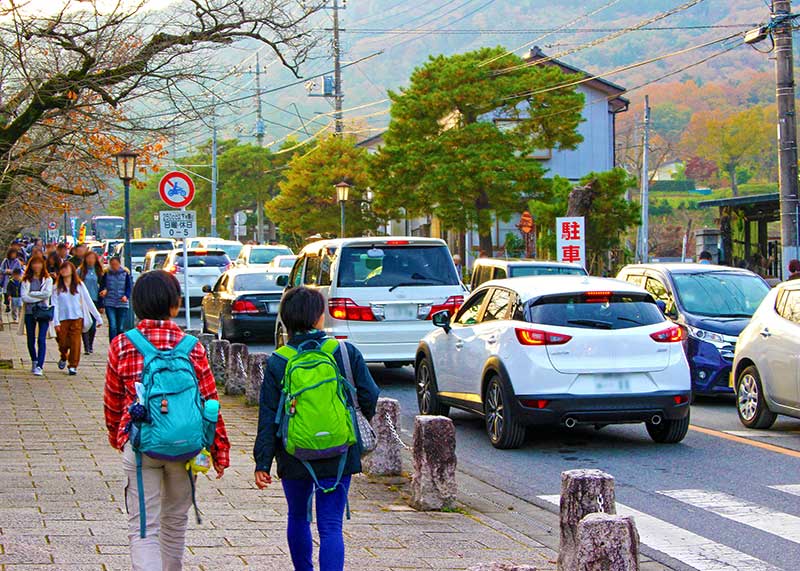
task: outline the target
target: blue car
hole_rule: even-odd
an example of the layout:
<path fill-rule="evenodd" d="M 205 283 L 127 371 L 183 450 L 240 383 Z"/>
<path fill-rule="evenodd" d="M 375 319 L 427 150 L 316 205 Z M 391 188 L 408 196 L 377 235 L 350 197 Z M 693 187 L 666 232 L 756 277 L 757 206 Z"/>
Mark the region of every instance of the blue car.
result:
<path fill-rule="evenodd" d="M 687 333 L 685 347 L 690 366 L 693 392 L 697 395 L 733 394 L 730 378 L 736 344 L 739 336 L 770 289 L 764 278 L 747 270 L 707 264 L 677 264 L 640 264 L 627 266 L 618 274 L 618 278 L 644 287 L 658 302 L 666 316 L 682 326 Z"/>

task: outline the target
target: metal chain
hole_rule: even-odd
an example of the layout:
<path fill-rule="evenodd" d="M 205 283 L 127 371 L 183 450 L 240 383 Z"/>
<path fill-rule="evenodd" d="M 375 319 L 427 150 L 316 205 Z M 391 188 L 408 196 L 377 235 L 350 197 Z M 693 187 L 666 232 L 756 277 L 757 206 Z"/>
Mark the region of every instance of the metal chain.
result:
<path fill-rule="evenodd" d="M 605 513 L 605 508 L 604 499 L 602 495 L 598 495 L 597 499 L 598 511 L 600 513 Z"/>
<path fill-rule="evenodd" d="M 390 432 L 394 438 L 404 449 L 409 450 L 410 448 L 404 443 L 399 434 L 387 410 L 385 413 L 385 418 L 390 430 Z"/>

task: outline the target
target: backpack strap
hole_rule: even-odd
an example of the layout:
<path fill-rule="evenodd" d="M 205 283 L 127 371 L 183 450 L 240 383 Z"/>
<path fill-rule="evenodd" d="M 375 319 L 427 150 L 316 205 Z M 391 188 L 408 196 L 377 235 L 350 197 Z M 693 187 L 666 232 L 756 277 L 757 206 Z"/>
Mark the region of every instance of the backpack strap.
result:
<path fill-rule="evenodd" d="M 129 340 L 144 358 L 145 363 L 145 367 L 152 358 L 159 354 L 159 350 L 155 348 L 143 334 L 139 330 L 134 328 L 126 332 L 125 333 Z"/>
<path fill-rule="evenodd" d="M 353 401 L 353 405 L 358 412 L 361 413 L 360 405 L 358 401 L 357 394 L 352 367 L 350 360 L 350 355 L 347 344 L 344 340 L 332 340 L 337 342 L 340 349 L 342 361 L 344 366 L 348 387 Z"/>
<path fill-rule="evenodd" d="M 185 335 L 181 340 L 172 350 L 174 352 L 178 354 L 182 354 L 188 357 L 194 349 L 196 345 L 199 341 L 196 337 L 189 335 Z"/>
<path fill-rule="evenodd" d="M 289 345 L 284 345 L 279 348 L 272 353 L 286 360 L 287 361 L 298 354 L 298 351 Z"/>
<path fill-rule="evenodd" d="M 146 509 L 143 485 L 142 462 L 142 453 L 134 448 L 134 450 L 136 461 L 136 470 L 138 494 L 139 513 L 140 525 L 140 538 L 142 539 L 146 538 Z"/>

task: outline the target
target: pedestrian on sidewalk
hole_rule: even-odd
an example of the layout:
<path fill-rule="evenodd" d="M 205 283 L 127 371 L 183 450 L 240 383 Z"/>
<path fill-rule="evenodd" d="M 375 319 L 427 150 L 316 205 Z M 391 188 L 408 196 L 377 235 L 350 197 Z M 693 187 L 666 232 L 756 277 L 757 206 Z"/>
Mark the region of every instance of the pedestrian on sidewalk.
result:
<path fill-rule="evenodd" d="M 129 270 L 123 267 L 119 257 L 115 256 L 110 259 L 108 270 L 105 275 L 104 286 L 99 293 L 107 314 L 109 325 L 109 341 L 113 341 L 119 334 L 123 332 L 126 324 L 130 304 L 129 300 L 132 292 L 132 280 Z"/>
<path fill-rule="evenodd" d="M 95 251 L 88 250 L 81 265 L 78 269 L 78 274 L 85 285 L 94 304 L 99 313 L 102 314 L 104 310 L 103 299 L 100 295 L 100 291 L 105 290 L 105 271 L 99 257 Z M 96 334 L 97 326 L 102 321 L 96 319 L 92 315 L 92 324 L 90 328 L 83 333 L 83 342 L 85 351 L 87 355 L 93 353 L 94 342 Z"/>
<path fill-rule="evenodd" d="M 80 362 L 82 333 L 90 327 L 94 318 L 98 324 L 102 324 L 102 319 L 92 300 L 88 290 L 77 274 L 75 266 L 71 262 L 67 261 L 61 265 L 52 298 L 54 309 L 54 318 L 53 323 L 56 331 L 60 357 L 58 368 L 62 370 L 68 366 L 68 374 L 72 376 L 77 375 L 77 368 Z"/>
<path fill-rule="evenodd" d="M 55 250 L 52 250 L 48 255 L 46 259 L 46 269 L 49 274 L 55 279 L 57 277 L 60 266 L 63 261 Z"/>
<path fill-rule="evenodd" d="M 22 276 L 21 270 L 17 268 L 13 270 L 11 277 L 6 287 L 6 291 L 11 301 L 11 315 L 12 323 L 18 323 L 20 312 L 23 306 L 23 303 L 21 298 Z"/>
<path fill-rule="evenodd" d="M 258 430 L 254 450 L 256 464 L 255 483 L 260 490 L 272 483 L 270 473 L 274 459 L 288 505 L 287 539 L 295 571 L 313 571 L 313 546 L 309 517 L 309 507 L 312 494 L 316 497 L 317 526 L 320 538 L 319 571 L 342 571 L 344 567 L 345 551 L 342 526 L 351 476 L 362 471 L 360 444 L 352 445 L 346 453 L 341 480 L 336 484 L 340 466 L 340 458 L 309 461 L 315 475 L 299 460 L 285 450 L 275 422 L 283 392 L 283 382 L 287 361 L 273 352 L 268 361 L 261 391 Z M 294 349 L 311 343 L 321 347 L 327 338 L 322 329 L 324 325 L 325 299 L 318 291 L 298 286 L 285 295 L 281 305 L 281 319 L 290 336 L 288 344 Z M 379 391 L 359 350 L 352 345 L 346 344 L 348 354 L 343 356 L 340 347 L 333 354 L 340 372 L 346 370 L 343 359 L 348 359 L 353 375 L 359 406 L 368 420 L 375 414 Z M 317 486 L 314 477 L 320 481 Z"/>
<path fill-rule="evenodd" d="M 42 376 L 46 352 L 46 342 L 54 312 L 50 304 L 50 300 L 53 288 L 53 282 L 52 278 L 45 269 L 45 261 L 42 257 L 34 256 L 29 261 L 22 281 L 21 294 L 24 319 L 20 321 L 19 335 L 27 335 L 27 344 L 32 363 L 32 373 L 37 376 Z"/>
<path fill-rule="evenodd" d="M 122 461 L 127 480 L 125 491 L 132 565 L 133 571 L 181 571 L 189 509 L 192 505 L 193 480 L 188 476 L 185 461 L 165 461 L 142 454 L 142 501 L 139 497 L 136 456 L 129 439 L 131 420 L 129 410 L 137 392 L 134 384 L 142 380 L 144 359 L 126 334 L 117 336 L 110 346 L 104 395 L 105 417 L 109 440 L 113 447 L 122 451 Z M 176 277 L 168 272 L 157 270 L 140 275 L 132 294 L 133 308 L 140 321 L 136 329 L 159 351 L 175 348 L 186 335 L 173 321 L 181 308 L 181 289 Z M 216 386 L 203 345 L 197 342 L 190 355 L 197 378 L 200 395 L 205 401 L 218 400 Z M 209 449 L 218 480 L 229 465 L 230 445 L 221 414 L 217 422 L 213 445 Z M 145 506 L 145 538 L 140 532 L 140 507 Z"/>
<path fill-rule="evenodd" d="M 11 311 L 10 304 L 10 297 L 6 291 L 6 287 L 14 270 L 22 270 L 23 266 L 19 258 L 19 254 L 18 250 L 14 245 L 7 250 L 5 258 L 0 263 L 0 289 L 3 293 L 6 314 Z"/>

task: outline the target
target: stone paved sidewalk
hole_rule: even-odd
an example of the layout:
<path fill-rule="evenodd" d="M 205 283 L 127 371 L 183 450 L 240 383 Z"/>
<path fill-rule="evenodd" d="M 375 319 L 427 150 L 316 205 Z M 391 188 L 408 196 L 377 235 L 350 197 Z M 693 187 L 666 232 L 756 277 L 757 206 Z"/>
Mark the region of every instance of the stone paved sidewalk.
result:
<path fill-rule="evenodd" d="M 0 330 L 0 358 L 13 360 L 13 370 L 0 370 L 0 571 L 45 570 L 115 570 L 130 569 L 120 456 L 107 443 L 102 407 L 102 388 L 107 344 L 98 338 L 98 352 L 84 359 L 76 377 L 69 377 L 55 366 L 57 355 L 54 341 L 48 341 L 48 358 L 43 379 L 31 376 L 24 338 L 16 335 L 16 325 Z M 359 476 L 354 479 L 351 494 L 352 521 L 345 522 L 348 569 L 363 571 L 465 569 L 477 563 L 496 561 L 528 563 L 544 571 L 554 569 L 555 551 L 489 516 L 454 513 L 416 513 L 405 506 L 401 488 Z M 205 519 L 200 526 L 191 518 L 185 569 L 223 570 L 247 568 L 261 570 L 292 570 L 284 537 L 286 509 L 279 484 L 261 493 L 252 482 L 251 449 L 256 428 L 257 410 L 244 406 L 240 400 L 222 396 L 222 409 L 233 445 L 232 465 L 221 481 L 202 477 L 198 484 L 198 500 Z"/>

